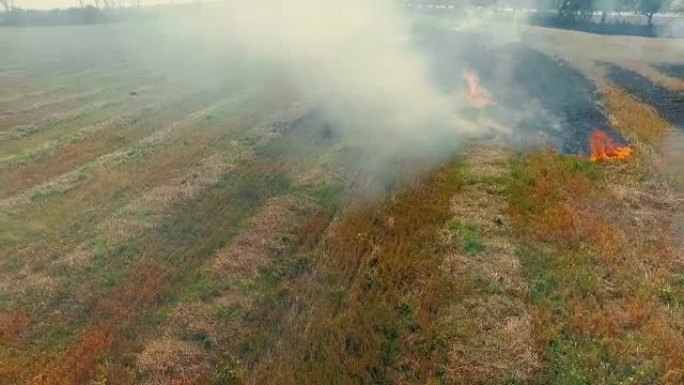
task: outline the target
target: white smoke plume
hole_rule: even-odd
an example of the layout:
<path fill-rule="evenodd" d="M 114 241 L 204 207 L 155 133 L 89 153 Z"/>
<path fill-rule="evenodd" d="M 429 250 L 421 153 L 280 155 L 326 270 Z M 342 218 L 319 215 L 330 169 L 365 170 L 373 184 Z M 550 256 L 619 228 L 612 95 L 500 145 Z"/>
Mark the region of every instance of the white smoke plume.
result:
<path fill-rule="evenodd" d="M 258 0 L 242 1 L 230 0 L 224 4 L 221 22 L 228 37 L 252 55 L 279 62 L 288 68 L 288 75 L 311 98 L 323 104 L 330 117 L 344 132 L 363 133 L 369 142 L 378 142 L 374 151 L 391 153 L 400 147 L 413 146 L 419 143 L 437 143 L 446 138 L 455 142 L 455 136 L 475 134 L 475 126 L 459 117 L 456 112 L 463 99 L 457 96 L 440 92 L 430 81 L 425 61 L 410 45 L 410 25 L 395 2 L 387 0 L 350 0 L 342 2 L 334 0 Z"/>

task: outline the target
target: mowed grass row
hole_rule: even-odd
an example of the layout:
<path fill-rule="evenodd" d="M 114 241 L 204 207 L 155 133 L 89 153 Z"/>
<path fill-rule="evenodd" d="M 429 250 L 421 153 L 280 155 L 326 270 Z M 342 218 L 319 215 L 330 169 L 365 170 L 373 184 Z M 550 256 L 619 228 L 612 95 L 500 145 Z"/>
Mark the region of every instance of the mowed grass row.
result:
<path fill-rule="evenodd" d="M 112 78 L 103 70 L 101 76 L 91 72 L 78 74 L 64 79 L 37 79 L 34 74 L 23 70 L 17 70 L 0 75 L 7 81 L 0 102 L 0 116 L 8 120 L 35 110 L 40 109 L 47 113 L 57 111 L 57 107 L 70 103 L 83 96 L 96 94 L 115 87 L 129 85 L 129 92 L 138 89 L 143 85 L 152 82 L 159 84 L 162 79 L 152 71 L 141 68 L 130 68 L 129 70 L 118 73 L 122 76 Z M 6 129 L 15 125 L 10 124 L 4 119 L 1 128 Z"/>
<path fill-rule="evenodd" d="M 221 148 L 230 148 L 231 136 L 248 128 L 260 119 L 265 109 L 284 102 L 280 98 L 271 98 L 270 103 L 261 98 L 262 103 L 253 103 L 258 94 L 249 94 L 227 102 L 220 114 L 208 119 L 206 115 L 197 116 L 189 120 L 182 120 L 166 128 L 163 135 L 158 135 L 105 157 L 91 166 L 86 165 L 70 173 L 67 182 L 60 181 L 41 190 L 36 190 L 8 209 L 8 220 L 3 221 L 3 241 L 7 246 L 2 254 L 23 260 L 19 255 L 31 255 L 36 250 L 41 250 L 44 257 L 55 253 L 66 252 L 65 248 L 88 237 L 88 231 L 109 214 L 132 200 L 145 189 L 149 189 L 179 175 L 194 162 L 210 155 Z M 257 109 L 249 107 L 259 105 Z"/>
<path fill-rule="evenodd" d="M 22 375 L 21 379 L 27 378 L 26 365 L 36 374 L 46 374 L 48 383 L 67 384 L 87 382 L 96 368 L 96 359 L 112 349 L 123 349 L 122 353 L 136 346 L 140 331 L 154 326 L 150 319 L 140 318 L 145 313 L 164 303 L 182 278 L 196 269 L 199 263 L 232 237 L 239 229 L 239 225 L 259 207 L 260 201 L 287 188 L 287 181 L 268 170 L 270 166 L 254 165 L 257 169 L 245 168 L 237 175 L 228 175 L 216 185 L 201 193 L 196 199 L 179 203 L 169 211 L 160 225 L 152 230 L 120 244 L 109 245 L 95 255 L 92 264 L 84 271 L 79 271 L 88 280 L 66 279 L 65 297 L 57 299 L 46 309 L 59 309 L 62 315 L 57 317 L 49 312 L 30 313 L 34 324 L 28 331 L 28 338 L 13 348 L 22 350 L 21 358 L 14 365 L 19 371 L 11 376 Z M 114 354 L 111 360 L 125 359 L 124 354 Z"/>
<path fill-rule="evenodd" d="M 15 127 L 36 121 L 36 117 L 43 117 L 51 114 L 65 111 L 71 109 L 100 94 L 101 90 L 96 89 L 82 92 L 67 93 L 52 101 L 39 101 L 31 99 L 22 101 L 22 103 L 17 103 L 13 105 L 6 103 L 2 107 L 2 113 L 0 116 L 0 130 L 11 130 Z"/>
<path fill-rule="evenodd" d="M 529 383 L 539 366 L 526 312 L 526 291 L 512 246 L 501 239 L 511 235 L 494 221 L 505 205 L 506 153 L 483 153 L 472 164 L 484 159 L 486 166 L 471 170 L 468 161 L 451 162 L 422 179 L 396 188 L 389 199 L 347 210 L 328 227 L 329 211 L 323 209 L 309 218 L 300 236 L 289 236 L 266 264 L 253 259 L 253 249 L 239 243 L 219 252 L 215 267 L 197 276 L 171 314 L 162 318 L 162 326 L 135 361 L 142 378 L 132 378 L 123 383 L 298 384 L 457 383 Z M 322 205 L 341 193 L 324 186 L 309 197 Z M 270 246 L 269 236 L 282 234 L 266 231 L 263 241 Z M 118 372 L 103 370 L 101 378 L 106 379 Z"/>
<path fill-rule="evenodd" d="M 5 153 L 15 153 L 47 138 L 54 139 L 57 129 L 64 129 L 73 128 L 73 124 L 63 123 L 82 123 L 69 121 L 76 118 L 87 119 L 107 118 L 111 110 L 116 111 L 114 107 L 123 105 L 130 109 L 139 104 L 150 103 L 156 99 L 164 100 L 169 95 L 184 95 L 199 91 L 202 88 L 182 87 L 169 81 L 155 79 L 152 75 L 145 78 L 128 81 L 124 79 L 113 79 L 103 82 L 90 78 L 83 87 L 60 90 L 60 94 L 56 95 L 52 101 L 44 102 L 29 100 L 22 101 L 20 105 L 7 107 L 9 112 L 0 118 L 0 144 Z M 27 146 L 21 145 L 27 142 Z"/>
<path fill-rule="evenodd" d="M 97 245 L 92 263 L 88 264 L 85 272 L 78 269 L 69 271 L 62 281 L 66 283 L 63 294 L 52 298 L 50 304 L 39 311 L 28 313 L 38 330 L 45 331 L 42 336 L 33 336 L 33 344 L 40 344 L 43 357 L 50 346 L 57 350 L 71 342 L 75 345 L 65 352 L 66 356 L 46 365 L 43 371 L 48 374 L 49 383 L 70 383 L 75 377 L 90 373 L 96 369 L 82 345 L 96 344 L 96 356 L 113 348 L 110 364 L 113 376 L 130 376 L 131 369 L 124 359 L 122 351 L 135 348 L 140 341 L 128 339 L 132 330 L 140 330 L 135 338 L 142 340 L 144 332 L 149 334 L 157 325 L 148 318 L 128 319 L 148 310 L 145 305 L 136 309 L 136 303 L 170 291 L 179 290 L 178 279 L 194 272 L 192 260 L 205 258 L 228 241 L 239 228 L 238 223 L 258 209 L 262 193 L 265 198 L 275 192 L 284 192 L 289 184 L 284 176 L 288 171 L 273 163 L 251 160 L 230 171 L 220 182 L 190 200 L 178 204 L 161 218 L 161 224 L 139 236 Z M 111 304 L 102 305 L 105 297 L 126 308 L 125 312 L 107 313 L 101 321 L 109 324 L 103 327 L 98 317 L 90 317 L 95 311 L 109 311 Z M 114 289 L 120 283 L 129 285 L 120 302 L 102 294 Z M 173 271 L 164 268 L 172 254 L 180 253 L 180 249 L 188 249 L 188 254 L 174 264 Z M 80 340 L 75 340 L 84 325 L 93 324 L 98 326 L 97 337 L 87 331 Z M 14 375 L 7 371 L 5 376 L 18 376 L 26 364 L 18 361 L 13 365 Z M 137 274 L 143 265 L 152 270 L 141 281 Z M 184 285 L 197 287 L 194 275 L 182 280 Z M 124 337 L 117 332 L 119 322 L 128 325 Z M 154 268 L 147 265 L 154 259 L 162 258 Z M 153 283 L 157 274 L 162 274 L 157 282 L 161 286 L 157 289 Z M 61 309 L 57 317 L 50 312 L 51 307 Z M 77 279 L 85 273 L 90 280 Z M 219 205 L 199 210 L 207 205 Z M 170 220 L 174 225 L 167 226 Z"/>
<path fill-rule="evenodd" d="M 5 198 L 50 180 L 109 153 L 128 147 L 182 119 L 215 103 L 220 94 L 211 92 L 206 94 L 196 93 L 177 98 L 171 101 L 151 100 L 163 103 L 159 105 L 145 104 L 147 100 L 141 100 L 141 105 L 131 106 L 122 113 L 93 124 L 77 125 L 77 130 L 65 129 L 60 131 L 62 135 L 54 135 L 54 139 L 45 138 L 41 145 L 31 147 L 14 156 L 10 155 L 5 158 L 7 163 L 14 164 L 1 170 L 0 177 L 9 182 L 0 189 L 0 197 Z"/>

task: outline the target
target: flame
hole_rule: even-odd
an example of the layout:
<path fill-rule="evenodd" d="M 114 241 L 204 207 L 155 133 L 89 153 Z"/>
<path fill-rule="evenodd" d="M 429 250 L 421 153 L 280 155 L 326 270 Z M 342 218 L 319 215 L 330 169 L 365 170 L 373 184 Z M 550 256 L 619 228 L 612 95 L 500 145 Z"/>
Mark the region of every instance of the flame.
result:
<path fill-rule="evenodd" d="M 475 73 L 471 71 L 466 69 L 464 72 L 464 77 L 467 83 L 468 87 L 468 92 L 466 97 L 468 102 L 473 106 L 478 107 L 484 107 L 495 104 L 488 91 L 481 86 L 481 82 L 479 78 Z"/>
<path fill-rule="evenodd" d="M 596 130 L 592 135 L 590 139 L 590 145 L 591 153 L 590 160 L 593 162 L 608 160 L 627 160 L 633 155 L 634 149 L 630 146 L 616 146 L 608 135 L 604 131 Z"/>
<path fill-rule="evenodd" d="M 480 122 L 490 128 L 509 135 L 513 133 L 513 129 L 492 119 L 489 119 L 484 116 L 485 112 L 484 107 L 491 105 L 496 105 L 496 103 L 489 93 L 481 84 L 480 78 L 472 70 L 465 69 L 463 73 L 465 79 L 468 87 L 468 91 L 466 95 L 467 102 L 473 107 L 480 108 Z"/>

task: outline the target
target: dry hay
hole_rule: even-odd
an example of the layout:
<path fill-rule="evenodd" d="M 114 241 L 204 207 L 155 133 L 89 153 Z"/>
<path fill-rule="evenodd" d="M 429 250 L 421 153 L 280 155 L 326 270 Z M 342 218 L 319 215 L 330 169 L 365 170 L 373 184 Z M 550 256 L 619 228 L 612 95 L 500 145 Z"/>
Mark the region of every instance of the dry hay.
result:
<path fill-rule="evenodd" d="M 137 156 L 135 148 L 153 148 L 162 145 L 171 134 L 195 120 L 199 119 L 215 108 L 227 101 L 222 100 L 209 106 L 189 114 L 185 117 L 172 123 L 163 129 L 155 132 L 135 143 L 126 147 L 101 156 L 95 160 L 45 182 L 0 201 L 0 220 L 21 213 L 22 209 L 30 205 L 32 197 L 38 194 L 53 193 L 64 193 L 85 182 L 95 171 L 117 166 L 128 159 Z M 264 123 L 257 124 L 249 130 L 250 136 L 254 138 L 256 142 L 262 144 L 279 137 L 308 111 L 297 104 L 287 110 L 274 115 Z"/>
<path fill-rule="evenodd" d="M 466 340 L 454 342 L 450 349 L 449 373 L 453 379 L 465 378 L 474 383 L 499 378 L 514 378 L 524 382 L 530 379 L 540 366 L 540 360 L 533 342 L 530 315 L 525 315 L 526 307 L 527 284 L 521 272 L 521 264 L 516 254 L 514 245 L 506 238 L 503 217 L 506 206 L 506 198 L 501 186 L 483 181 L 465 186 L 452 200 L 451 208 L 455 220 L 472 226 L 477 230 L 486 249 L 473 255 L 467 255 L 460 245 L 456 236 L 445 237 L 452 251 L 445 260 L 443 267 L 455 281 L 473 280 L 499 289 L 491 294 L 485 290 L 466 297 L 463 304 L 453 308 L 450 313 L 457 324 L 468 325 L 473 335 Z M 465 157 L 468 175 L 484 179 L 505 177 L 507 172 L 507 155 L 502 146 L 487 144 L 474 147 Z"/>
<path fill-rule="evenodd" d="M 485 143 L 474 142 L 470 148 L 464 153 L 464 161 L 469 173 L 473 175 L 490 177 L 501 177 L 506 176 L 508 171 L 506 167 L 509 159 L 507 153 L 506 147 L 503 143 L 497 142 L 489 141 Z"/>
<path fill-rule="evenodd" d="M 0 131 L 0 141 L 19 139 L 42 131 L 48 128 L 54 123 L 58 123 L 61 121 L 67 121 L 79 117 L 85 112 L 92 110 L 97 110 L 113 103 L 118 103 L 126 98 L 120 98 L 107 101 L 103 101 L 90 104 L 80 108 L 64 112 L 58 112 L 44 117 L 40 120 L 34 123 L 22 124 Z"/>
<path fill-rule="evenodd" d="M 159 145 L 175 130 L 181 126 L 181 122 L 176 122 L 168 127 L 145 138 L 133 145 L 101 156 L 95 160 L 66 173 L 55 177 L 48 181 L 39 185 L 33 187 L 15 195 L 0 201 L 0 218 L 7 217 L 18 214 L 27 206 L 31 203 L 33 197 L 39 194 L 54 193 L 64 193 L 85 182 L 94 171 L 116 166 L 122 163 L 129 158 L 136 156 L 135 148 L 140 147 L 155 147 Z"/>
<path fill-rule="evenodd" d="M 108 242 L 124 241 L 138 235 L 145 229 L 153 228 L 165 210 L 173 204 L 183 199 L 191 199 L 204 189 L 219 181 L 221 177 L 235 168 L 235 162 L 231 159 L 227 159 L 219 154 L 214 154 L 199 161 L 197 165 L 188 170 L 184 175 L 173 179 L 168 183 L 151 189 L 112 215 L 111 218 L 100 224 L 97 229 Z M 83 268 L 89 263 L 94 251 L 89 241 L 79 245 L 65 256 L 53 262 L 53 265 L 65 265 L 71 268 Z"/>
<path fill-rule="evenodd" d="M 296 177 L 294 181 L 295 185 L 310 187 L 324 185 L 333 181 L 339 180 L 341 172 L 330 165 L 323 163 L 324 164 L 319 164 L 305 171 Z"/>
<path fill-rule="evenodd" d="M 217 253 L 212 264 L 212 270 L 217 274 L 236 274 L 246 276 L 256 276 L 261 268 L 267 266 L 273 257 L 281 249 L 286 246 L 286 237 L 295 235 L 301 223 L 298 218 L 311 212 L 314 207 L 312 203 L 302 198 L 290 196 L 270 198 L 260 213 L 253 218 L 247 231 L 237 236 L 230 245 L 224 248 Z"/>
<path fill-rule="evenodd" d="M 34 195 L 51 192 L 64 193 L 85 182 L 95 171 L 104 170 L 121 164 L 130 158 L 138 156 L 136 149 L 141 148 L 148 149 L 160 146 L 176 131 L 202 116 L 224 101 L 221 101 L 194 112 L 160 130 L 153 133 L 131 145 L 103 155 L 92 161 L 64 174 L 55 177 L 45 182 L 0 201 L 0 219 L 19 214 L 23 208 L 29 205 Z"/>
<path fill-rule="evenodd" d="M 278 112 L 265 121 L 256 125 L 250 129 L 250 136 L 257 145 L 263 145 L 273 140 L 281 137 L 287 130 L 293 126 L 301 119 L 309 113 L 310 107 L 301 105 L 298 103 L 293 103 L 288 109 Z"/>
<path fill-rule="evenodd" d="M 670 177 L 671 190 L 675 201 L 676 209 L 673 217 L 674 225 L 680 236 L 680 244 L 684 245 L 684 134 L 680 132 L 674 132 L 668 139 L 663 150 L 663 160 L 669 179 Z"/>
<path fill-rule="evenodd" d="M 45 298 L 49 298 L 53 295 L 57 293 L 61 285 L 60 280 L 50 276 L 44 271 L 33 272 L 29 266 L 24 266 L 21 270 L 7 279 L 8 287 L 7 292 L 10 292 L 14 295 L 25 295 L 28 293 L 41 293 Z M 0 283 L 0 289 L 4 286 Z"/>
<path fill-rule="evenodd" d="M 182 303 L 174 309 L 171 315 L 171 320 L 168 328 L 165 333 L 170 336 L 182 336 L 205 335 L 213 337 L 215 340 L 219 336 L 227 333 L 228 331 L 219 329 L 219 327 L 216 323 L 212 312 L 213 308 L 212 304 L 196 301 L 186 303 Z"/>
<path fill-rule="evenodd" d="M 174 383 L 174 381 L 184 381 L 191 382 L 198 379 L 207 370 L 208 366 L 206 358 L 206 353 L 198 346 L 191 342 L 165 337 L 151 341 L 146 345 L 145 349 L 138 355 L 137 364 L 138 369 L 144 380 L 143 384 L 150 385 L 168 385 Z"/>
<path fill-rule="evenodd" d="M 533 337 L 531 318 L 527 315 L 522 315 L 497 320 L 495 324 L 487 325 L 483 324 L 479 325 L 478 336 L 464 344 L 457 344 L 452 347 L 448 372 L 450 377 L 456 379 L 468 379 L 467 383 L 491 383 L 493 378 L 501 382 L 512 378 L 525 381 L 532 377 L 536 369 L 540 367 L 539 358 L 532 345 Z M 478 306 L 485 307 L 492 304 L 479 304 Z M 488 316 L 484 314 L 480 316 L 485 318 Z M 465 311 L 463 308 L 457 311 Z"/>
<path fill-rule="evenodd" d="M 44 141 L 40 145 L 32 147 L 29 151 L 22 152 L 21 154 L 16 154 L 0 157 L 0 168 L 11 166 L 15 166 L 26 162 L 26 161 L 55 150 L 74 142 L 79 141 L 99 132 L 114 127 L 125 126 L 129 125 L 133 118 L 139 114 L 152 110 L 156 106 L 153 104 L 147 104 L 139 109 L 137 113 L 131 112 L 119 115 L 94 124 L 79 128 L 72 134 L 54 140 Z"/>
<path fill-rule="evenodd" d="M 137 234 L 141 231 L 154 226 L 162 212 L 176 202 L 186 199 L 191 199 L 204 189 L 217 183 L 226 174 L 236 169 L 237 160 L 232 158 L 239 157 L 235 152 L 230 159 L 220 154 L 214 154 L 199 161 L 197 165 L 192 167 L 182 176 L 174 178 L 167 183 L 153 188 L 143 194 L 138 198 L 113 214 L 112 218 L 98 226 L 101 233 L 109 239 L 116 240 L 125 239 Z"/>
<path fill-rule="evenodd" d="M 27 314 L 21 311 L 5 311 L 0 313 L 0 338 L 11 340 L 20 338 L 29 326 L 31 321 Z"/>
<path fill-rule="evenodd" d="M 239 276 L 255 278 L 259 269 L 268 265 L 280 249 L 301 230 L 305 222 L 302 218 L 313 211 L 314 204 L 302 198 L 290 196 L 270 198 L 259 213 L 253 217 L 245 231 L 233 239 L 230 245 L 218 251 L 207 267 L 210 272 L 226 278 Z M 229 288 L 209 302 L 192 301 L 179 304 L 173 311 L 168 325 L 161 341 L 175 341 L 164 355 L 156 353 L 155 357 L 167 357 L 170 361 L 143 359 L 144 351 L 138 363 L 146 384 L 160 384 L 159 379 L 166 380 L 181 378 L 186 380 L 191 377 L 179 377 L 178 371 L 183 369 L 183 365 L 189 365 L 182 359 L 175 358 L 181 340 L 198 336 L 219 343 L 229 340 L 241 340 L 243 331 L 237 323 L 227 329 L 225 325 L 218 325 L 213 311 L 220 307 L 230 307 L 245 310 L 251 306 L 252 299 L 249 293 L 239 288 Z M 145 351 L 158 351 L 165 346 L 156 339 L 148 343 Z M 207 366 L 202 367 L 194 364 L 191 375 L 198 376 L 206 374 Z M 198 352 L 198 344 L 194 343 L 191 352 Z M 189 343 L 182 342 L 182 347 L 190 347 Z M 209 359 L 206 355 L 203 359 L 206 365 Z M 155 362 L 162 366 L 154 370 Z"/>

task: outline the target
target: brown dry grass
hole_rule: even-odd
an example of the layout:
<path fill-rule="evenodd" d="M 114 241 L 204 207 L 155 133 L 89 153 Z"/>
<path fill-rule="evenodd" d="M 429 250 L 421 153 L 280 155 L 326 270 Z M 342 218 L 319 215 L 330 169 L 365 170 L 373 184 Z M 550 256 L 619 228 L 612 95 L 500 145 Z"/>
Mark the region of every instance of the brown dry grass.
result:
<path fill-rule="evenodd" d="M 652 148 L 659 149 L 667 136 L 670 130 L 671 125 L 659 116 L 655 109 L 641 102 L 635 97 L 621 89 L 613 86 L 607 86 L 602 89 L 602 101 L 611 115 L 612 119 L 612 124 L 632 138 L 644 143 Z"/>
<path fill-rule="evenodd" d="M 151 385 L 167 385 L 177 383 L 196 383 L 208 369 L 207 354 L 198 345 L 191 342 L 167 338 L 159 338 L 147 344 L 144 351 L 138 355 L 137 366 L 142 376 L 146 379 L 142 384 Z"/>
<path fill-rule="evenodd" d="M 250 331 L 236 319 L 227 323 L 216 319 L 216 309 L 231 309 L 242 312 L 250 311 L 256 295 L 245 289 L 245 282 L 255 282 L 260 272 L 288 255 L 287 250 L 295 243 L 299 244 L 315 233 L 323 231 L 310 228 L 311 221 L 318 217 L 318 209 L 314 203 L 303 198 L 291 196 L 280 196 L 268 200 L 261 209 L 248 223 L 245 230 L 233 239 L 230 245 L 216 252 L 204 268 L 209 275 L 218 281 L 242 282 L 242 284 L 229 285 L 215 294 L 211 300 L 182 302 L 173 310 L 168 324 L 161 337 L 148 341 L 138 360 L 139 369 L 146 384 L 159 384 L 174 380 L 192 381 L 198 378 L 206 378 L 212 374 L 211 370 L 220 362 L 222 352 L 236 347 L 249 336 Z M 214 341 L 222 347 L 210 351 L 204 350 L 200 352 L 203 358 L 203 366 L 192 371 L 192 376 L 182 374 L 187 366 L 184 355 L 175 354 L 177 344 L 166 346 L 158 344 L 160 339 L 177 341 L 188 336 L 202 336 L 207 341 Z M 154 349 L 166 358 L 160 370 L 155 370 L 153 365 L 145 365 L 144 356 L 149 349 Z"/>
<path fill-rule="evenodd" d="M 481 219 L 489 214 L 493 216 L 483 231 L 491 230 L 497 213 L 502 210 L 503 200 L 494 192 L 479 207 L 472 207 L 481 192 L 491 187 L 482 185 L 471 190 L 462 164 L 450 164 L 430 173 L 424 180 L 412 180 L 376 205 L 349 210 L 327 231 L 320 249 L 314 248 L 315 258 L 311 273 L 293 277 L 281 284 L 292 304 L 284 308 L 281 322 L 286 324 L 273 339 L 252 371 L 246 383 L 312 384 L 383 383 L 474 383 L 480 380 L 503 384 L 512 378 L 523 380 L 530 377 L 537 365 L 534 351 L 529 343 L 530 322 L 521 312 L 520 295 L 524 296 L 524 285 L 514 270 L 509 271 L 506 262 L 516 265 L 515 258 L 505 251 L 507 246 L 498 244 L 493 233 L 484 239 L 492 251 L 480 257 L 486 268 L 469 271 L 477 262 L 462 266 L 457 255 L 460 246 L 448 234 L 448 221 L 456 215 L 460 219 Z M 472 164 L 492 170 L 486 176 L 497 178 L 504 174 L 500 151 L 495 150 L 472 153 L 472 158 L 496 156 L 480 165 L 476 159 Z M 481 278 L 510 284 L 502 294 L 484 294 L 480 292 L 487 285 L 476 281 Z M 486 203 L 497 202 L 490 209 Z"/>
<path fill-rule="evenodd" d="M 31 321 L 25 312 L 21 311 L 13 311 L 11 312 L 6 312 L 0 313 L 0 336 L 4 339 L 16 339 L 21 337 L 29 326 Z"/>
<path fill-rule="evenodd" d="M 230 246 L 218 251 L 214 259 L 212 269 L 217 274 L 235 274 L 253 277 L 271 261 L 273 255 L 277 255 L 279 250 L 283 249 L 286 245 L 286 234 L 297 231 L 297 225 L 302 216 L 310 215 L 314 208 L 311 203 L 291 196 L 273 198 L 268 201 L 260 213 L 252 219 L 249 230 L 236 237 Z"/>
<path fill-rule="evenodd" d="M 469 224 L 478 233 L 483 246 L 483 251 L 469 253 L 458 235 L 451 235 L 448 239 L 451 249 L 444 262 L 444 267 L 454 281 L 469 282 L 474 289 L 461 291 L 462 302 L 452 310 L 452 322 L 460 326 L 459 337 L 455 339 L 450 348 L 449 374 L 453 383 L 497 383 L 509 381 L 529 382 L 540 367 L 537 347 L 533 345 L 531 318 L 527 311 L 526 301 L 528 288 L 521 271 L 521 266 L 514 243 L 508 239 L 507 231 L 503 222 L 506 206 L 506 196 L 501 182 L 508 177 L 508 151 L 503 147 L 488 143 L 470 150 L 464 156 L 468 174 L 474 179 L 452 198 L 451 210 L 454 216 L 452 222 Z"/>
<path fill-rule="evenodd" d="M 515 165 L 510 194 L 509 215 L 514 232 L 536 251 L 526 251 L 526 270 L 535 284 L 532 288 L 535 309 L 533 313 L 534 333 L 540 346 L 554 346 L 544 356 L 545 366 L 555 366 L 556 374 L 594 383 L 610 383 L 592 370 L 592 366 L 603 363 L 606 374 L 618 380 L 651 381 L 666 384 L 679 384 L 684 380 L 684 338 L 681 333 L 684 316 L 684 290 L 675 283 L 677 274 L 684 266 L 684 258 L 672 228 L 671 215 L 678 207 L 661 172 L 662 168 L 656 149 L 664 140 L 669 125 L 649 107 L 642 105 L 619 89 L 608 87 L 604 93 L 604 103 L 615 119 L 614 124 L 638 145 L 638 156 L 626 163 L 609 163 L 597 165 L 551 153 L 537 153 L 526 157 L 522 163 Z"/>

